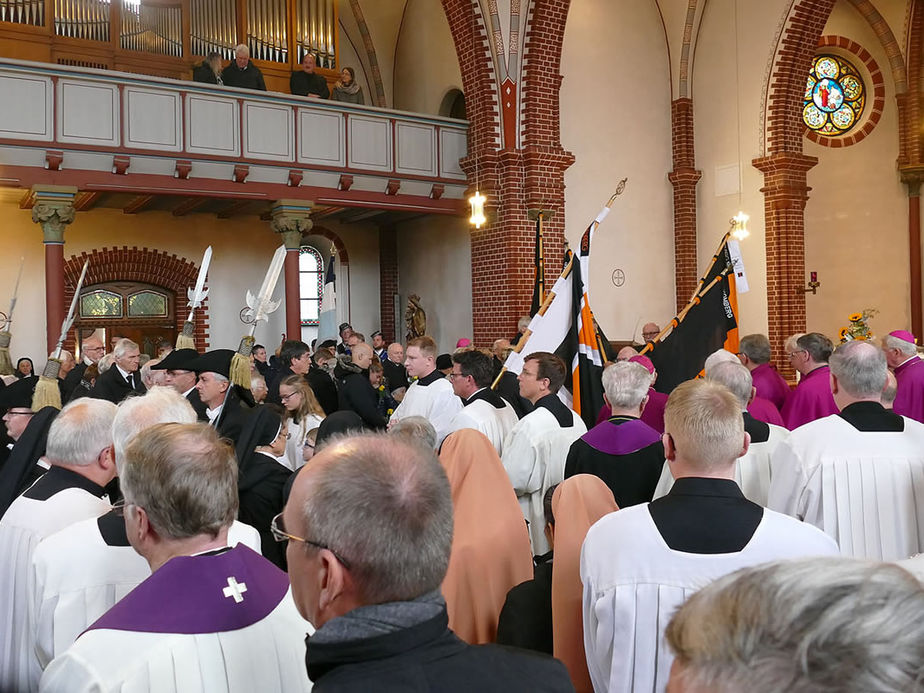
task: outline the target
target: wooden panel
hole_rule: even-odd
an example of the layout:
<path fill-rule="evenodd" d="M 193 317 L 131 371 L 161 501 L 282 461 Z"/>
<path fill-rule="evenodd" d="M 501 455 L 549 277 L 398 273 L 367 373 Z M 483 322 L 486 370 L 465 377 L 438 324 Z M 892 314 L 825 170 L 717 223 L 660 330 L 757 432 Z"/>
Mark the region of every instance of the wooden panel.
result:
<path fill-rule="evenodd" d="M 288 106 L 265 103 L 244 102 L 244 131 L 246 135 L 243 156 L 248 157 L 290 162 L 295 159 L 294 134 L 294 109 Z"/>
<path fill-rule="evenodd" d="M 298 112 L 299 142 L 298 161 L 300 163 L 339 167 L 346 166 L 346 154 L 344 118 L 342 114 L 328 110 L 301 108 Z"/>
<path fill-rule="evenodd" d="M 380 171 L 391 171 L 392 165 L 392 126 L 389 119 L 363 116 L 351 115 L 349 119 L 349 138 L 348 167 Z"/>
<path fill-rule="evenodd" d="M 124 92 L 123 116 L 126 123 L 126 146 L 135 148 L 177 152 L 182 151 L 181 98 L 179 93 L 126 86 Z"/>
<path fill-rule="evenodd" d="M 432 176 L 437 176 L 436 145 L 436 131 L 435 126 L 417 123 L 406 123 L 398 122 L 396 126 L 397 152 L 396 172 L 413 175 Z"/>
<path fill-rule="evenodd" d="M 440 128 L 440 168 L 439 177 L 465 179 L 465 175 L 459 164 L 459 160 L 467 155 L 467 144 L 466 131 L 448 128 Z"/>
<path fill-rule="evenodd" d="M 57 141 L 65 143 L 85 144 L 107 146 L 120 146 L 120 122 L 118 89 L 115 84 L 99 82 L 84 82 L 65 79 L 60 79 L 57 86 Z"/>
<path fill-rule="evenodd" d="M 0 73 L 0 93 L 3 97 L 0 101 L 0 137 L 5 138 L 51 141 L 53 136 L 52 123 L 53 112 L 52 83 L 50 78 L 26 75 L 22 73 Z"/>
<path fill-rule="evenodd" d="M 210 96 L 199 94 L 186 94 L 186 144 L 187 152 L 229 156 L 240 156 L 240 139 L 239 108 L 235 99 Z"/>

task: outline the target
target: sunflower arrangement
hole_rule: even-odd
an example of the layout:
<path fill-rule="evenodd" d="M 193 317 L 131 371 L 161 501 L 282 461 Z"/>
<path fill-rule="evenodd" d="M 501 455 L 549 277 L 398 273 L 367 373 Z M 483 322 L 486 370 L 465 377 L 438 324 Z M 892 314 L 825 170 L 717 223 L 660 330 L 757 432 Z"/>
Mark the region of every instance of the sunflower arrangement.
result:
<path fill-rule="evenodd" d="M 841 343 L 855 340 L 870 341 L 874 339 L 874 335 L 866 322 L 880 311 L 874 308 L 868 308 L 860 312 L 853 313 L 848 316 L 849 326 L 840 328 L 839 335 Z"/>

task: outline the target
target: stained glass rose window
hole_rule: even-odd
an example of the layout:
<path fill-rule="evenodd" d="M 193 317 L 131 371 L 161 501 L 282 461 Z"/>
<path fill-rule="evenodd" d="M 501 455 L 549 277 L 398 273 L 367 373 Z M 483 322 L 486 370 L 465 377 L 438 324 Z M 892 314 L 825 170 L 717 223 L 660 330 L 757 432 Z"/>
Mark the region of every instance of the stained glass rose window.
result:
<path fill-rule="evenodd" d="M 866 101 L 866 92 L 861 76 L 853 65 L 839 56 L 829 55 L 819 55 L 814 60 L 806 84 L 803 109 L 803 119 L 806 126 L 822 135 L 829 136 L 838 136 L 846 133 L 859 121 Z"/>

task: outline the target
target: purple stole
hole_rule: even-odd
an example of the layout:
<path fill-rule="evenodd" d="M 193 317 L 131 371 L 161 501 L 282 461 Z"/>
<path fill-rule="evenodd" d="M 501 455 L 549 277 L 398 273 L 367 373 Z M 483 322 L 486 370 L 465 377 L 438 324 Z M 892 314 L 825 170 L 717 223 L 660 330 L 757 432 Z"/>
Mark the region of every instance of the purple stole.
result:
<path fill-rule="evenodd" d="M 924 361 L 915 356 L 896 368 L 894 372 L 897 382 L 897 390 L 893 408 L 894 413 L 905 416 L 918 421 L 924 423 Z"/>
<path fill-rule="evenodd" d="M 754 398 L 747 408 L 748 412 L 756 419 L 763 422 L 780 426 L 785 426 L 779 411 L 771 402 L 759 396 Z"/>
<path fill-rule="evenodd" d="M 786 401 L 792 392 L 785 380 L 770 364 L 762 364 L 751 370 L 752 381 L 758 397 L 765 399 L 774 405 L 778 411 L 782 411 Z"/>
<path fill-rule="evenodd" d="M 788 399 L 781 413 L 786 427 L 791 430 L 810 422 L 839 412 L 830 389 L 829 370 L 828 365 L 823 365 L 810 372 L 802 378 L 796 388 Z"/>
<path fill-rule="evenodd" d="M 271 613 L 286 595 L 289 585 L 287 575 L 264 558 L 244 545 L 239 546 L 216 555 L 182 556 L 171 559 L 116 604 L 86 630 L 102 629 L 157 633 L 196 634 L 227 632 L 241 629 L 259 622 Z"/>
<path fill-rule="evenodd" d="M 619 424 L 606 421 L 595 426 L 582 436 L 581 440 L 594 449 L 607 455 L 624 455 L 636 452 L 660 440 L 662 435 L 640 419 L 632 419 Z"/>

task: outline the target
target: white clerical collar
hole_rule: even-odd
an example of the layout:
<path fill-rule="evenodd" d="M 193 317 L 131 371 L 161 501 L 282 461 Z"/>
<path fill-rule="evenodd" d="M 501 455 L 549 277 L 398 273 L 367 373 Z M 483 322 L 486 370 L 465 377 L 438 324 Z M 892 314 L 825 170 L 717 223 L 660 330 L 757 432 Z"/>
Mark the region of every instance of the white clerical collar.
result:
<path fill-rule="evenodd" d="M 182 392 L 182 397 L 187 398 L 191 392 L 195 389 L 195 386 L 192 387 L 183 393 Z"/>
<path fill-rule="evenodd" d="M 216 421 L 220 414 L 224 406 L 224 402 L 215 409 L 206 408 L 206 414 L 209 420 L 209 423 L 212 424 Z"/>
<path fill-rule="evenodd" d="M 94 363 L 89 357 L 85 356 L 84 356 L 82 360 L 85 365 L 89 366 L 94 365 Z"/>

